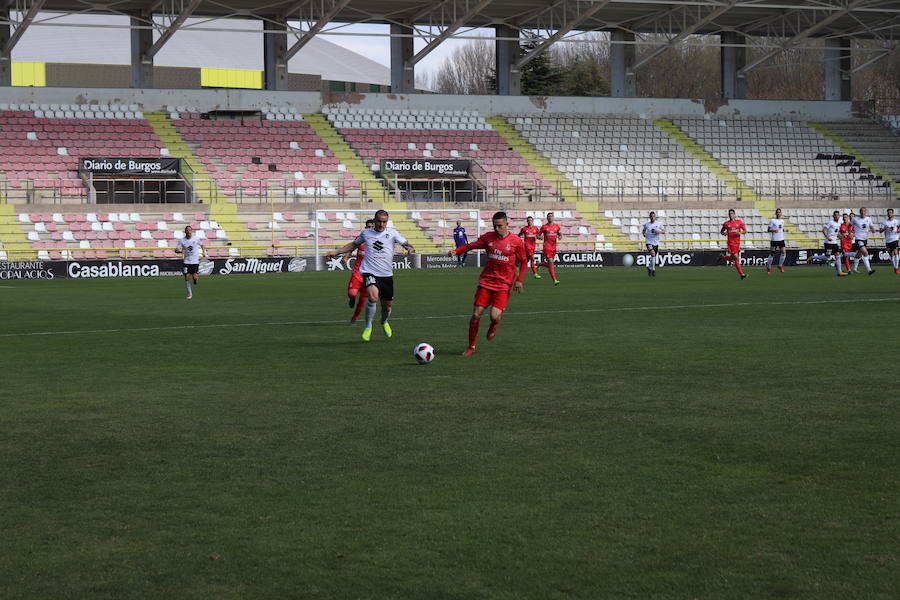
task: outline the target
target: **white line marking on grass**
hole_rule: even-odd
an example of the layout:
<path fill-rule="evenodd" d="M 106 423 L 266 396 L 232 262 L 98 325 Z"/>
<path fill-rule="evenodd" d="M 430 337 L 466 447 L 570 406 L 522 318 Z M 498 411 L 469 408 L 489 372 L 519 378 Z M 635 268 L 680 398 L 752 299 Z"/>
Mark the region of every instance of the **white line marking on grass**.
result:
<path fill-rule="evenodd" d="M 900 301 L 900 296 L 895 297 L 859 299 L 792 301 L 725 303 L 620 307 L 538 311 L 506 312 L 507 315 L 521 315 L 525 316 L 582 313 L 618 312 L 718 308 L 731 308 L 755 306 L 811 305 Z M 0 334 L 0 338 L 9 337 L 17 337 L 112 333 L 225 328 L 316 325 L 347 324 L 346 318 L 341 320 L 291 321 L 189 325 L 131 328 L 29 332 Z M 470 313 L 465 314 L 407 317 L 396 317 L 391 320 L 402 321 L 469 318 Z"/>
<path fill-rule="evenodd" d="M 0 286 L 0 288 L 7 289 L 16 289 L 16 287 L 14 286 Z"/>

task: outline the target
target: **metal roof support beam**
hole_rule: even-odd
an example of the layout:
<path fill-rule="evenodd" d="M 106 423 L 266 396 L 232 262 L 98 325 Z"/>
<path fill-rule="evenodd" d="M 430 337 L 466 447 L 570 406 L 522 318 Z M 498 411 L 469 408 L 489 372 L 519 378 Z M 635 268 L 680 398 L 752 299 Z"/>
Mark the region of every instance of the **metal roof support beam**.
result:
<path fill-rule="evenodd" d="M 440 33 L 437 37 L 433 38 L 428 44 L 412 57 L 412 64 L 415 65 L 422 59 L 435 49 L 444 41 L 464 25 L 472 18 L 492 2 L 492 0 L 481 0 L 474 5 L 470 7 L 468 11 L 457 19 Z"/>
<path fill-rule="evenodd" d="M 12 85 L 12 64 L 11 57 L 4 55 L 0 55 L 0 87 L 7 87 Z M 0 47 L 4 47 L 11 36 L 11 26 L 9 22 L 9 11 L 7 7 L 0 10 L 0 21 L 4 21 L 0 25 Z"/>
<path fill-rule="evenodd" d="M 514 66 L 520 52 L 519 29 L 506 25 L 498 25 L 495 29 L 495 34 L 498 39 L 495 42 L 495 53 L 496 61 L 495 66 L 496 94 L 502 96 L 521 95 L 521 72 Z"/>
<path fill-rule="evenodd" d="M 289 60 L 321 31 L 335 16 L 338 13 L 349 4 L 352 0 L 336 0 L 328 11 L 320 17 L 316 23 L 285 52 L 285 64 Z"/>
<path fill-rule="evenodd" d="M 31 24 L 44 4 L 46 0 L 34 0 L 29 7 L 22 20 L 16 28 L 5 42 L 0 53 L 3 57 L 7 58 L 11 57 L 11 53 L 13 49 L 27 29 Z"/>
<path fill-rule="evenodd" d="M 895 46 L 895 47 L 887 49 L 873 57 L 863 62 L 850 70 L 847 74 L 851 75 L 868 67 L 891 55 L 893 53 L 900 47 L 900 45 Z"/>
<path fill-rule="evenodd" d="M 263 41 L 264 49 L 264 89 L 272 91 L 283 91 L 288 89 L 287 30 L 287 24 L 283 22 L 276 23 L 269 21 L 266 25 Z"/>
<path fill-rule="evenodd" d="M 201 0 L 190 0 L 190 3 L 181 12 L 169 26 L 160 36 L 148 51 L 147 56 L 152 59 L 162 48 L 168 41 L 180 28 L 201 3 Z"/>
<path fill-rule="evenodd" d="M 152 13 L 138 13 L 130 17 L 131 69 L 131 87 L 138 89 L 154 88 L 154 59 L 148 53 L 153 43 L 153 29 L 147 26 L 152 20 Z"/>
<path fill-rule="evenodd" d="M 746 40 L 745 36 L 737 32 L 723 32 L 720 36 L 720 97 L 724 99 L 746 99 L 746 78 L 741 78 L 737 76 L 738 71 L 746 65 Z"/>
<path fill-rule="evenodd" d="M 848 38 L 828 41 L 824 51 L 825 56 L 824 69 L 824 99 L 834 101 L 851 101 L 851 82 L 849 72 L 851 65 L 851 42 Z"/>
<path fill-rule="evenodd" d="M 702 18 L 680 32 L 666 43 L 635 63 L 632 68 L 635 72 L 640 68 L 679 43 L 703 27 L 729 11 L 737 3 L 733 1 L 721 6 L 720 6 Z"/>
<path fill-rule="evenodd" d="M 738 71 L 738 77 L 745 77 L 749 72 L 783 52 L 805 40 L 831 23 L 839 19 L 849 13 L 855 8 L 864 2 L 864 0 L 858 0 L 839 11 L 833 12 L 823 19 L 807 28 L 788 40 L 779 48 L 766 53 Z"/>
<path fill-rule="evenodd" d="M 616 29 L 611 32 L 610 61 L 610 85 L 612 97 L 636 97 L 635 77 L 632 65 L 635 59 L 634 33 Z"/>
<path fill-rule="evenodd" d="M 529 62 L 535 58 L 538 54 L 582 24 L 606 6 L 611 0 L 600 0 L 594 4 L 588 9 L 576 17 L 549 37 L 545 39 L 529 52 L 517 60 L 515 64 L 515 68 L 520 70 Z"/>
<path fill-rule="evenodd" d="M 391 71 L 391 93 L 415 93 L 415 68 L 412 62 L 413 54 L 413 48 L 412 25 L 407 23 L 391 23 L 390 27 Z"/>

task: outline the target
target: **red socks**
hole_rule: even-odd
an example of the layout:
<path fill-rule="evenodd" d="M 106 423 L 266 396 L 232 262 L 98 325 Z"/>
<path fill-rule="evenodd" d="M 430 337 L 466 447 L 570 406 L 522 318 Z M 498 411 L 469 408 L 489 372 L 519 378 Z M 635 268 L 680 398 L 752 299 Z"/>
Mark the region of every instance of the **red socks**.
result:
<path fill-rule="evenodd" d="M 479 328 L 480 320 L 471 317 L 469 325 L 469 347 L 473 349 L 476 345 L 476 341 Z"/>
<path fill-rule="evenodd" d="M 499 325 L 499 321 L 494 321 L 492 320 L 486 335 L 486 339 L 491 340 L 496 336 L 497 329 Z"/>
<path fill-rule="evenodd" d="M 732 255 L 735 266 L 738 273 L 742 276 L 744 275 L 741 265 L 739 256 L 737 255 Z"/>
<path fill-rule="evenodd" d="M 552 280 L 556 281 L 555 270 L 552 262 L 548 262 L 547 265 L 550 275 Z"/>
<path fill-rule="evenodd" d="M 368 297 L 366 293 L 361 293 L 358 298 L 355 309 L 353 315 L 354 320 L 359 317 L 366 303 Z"/>

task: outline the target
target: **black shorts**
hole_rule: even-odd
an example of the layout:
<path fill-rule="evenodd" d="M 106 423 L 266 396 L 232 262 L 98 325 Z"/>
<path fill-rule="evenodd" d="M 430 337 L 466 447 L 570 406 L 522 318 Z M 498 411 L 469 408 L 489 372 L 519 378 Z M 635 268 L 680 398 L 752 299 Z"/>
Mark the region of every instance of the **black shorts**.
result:
<path fill-rule="evenodd" d="M 896 240 L 895 241 L 889 242 L 886 243 L 886 248 L 889 250 L 894 250 L 898 248 L 898 245 L 900 245 L 900 241 Z"/>
<path fill-rule="evenodd" d="M 187 275 L 190 274 L 199 274 L 199 264 L 183 264 L 183 274 Z"/>
<path fill-rule="evenodd" d="M 651 244 L 647 243 L 645 245 L 648 252 L 658 252 L 659 247 L 658 244 Z"/>
<path fill-rule="evenodd" d="M 365 273 L 361 273 L 364 286 L 368 287 L 374 285 L 378 290 L 379 299 L 388 301 L 393 300 L 394 294 L 393 277 L 380 277 Z"/>
<path fill-rule="evenodd" d="M 851 249 L 852 251 L 856 251 L 863 247 L 867 247 L 867 240 L 854 239 Z"/>
<path fill-rule="evenodd" d="M 780 249 L 785 247 L 785 241 L 783 240 L 775 241 L 777 240 L 771 240 L 770 243 L 770 248 L 771 250 Z"/>
<path fill-rule="evenodd" d="M 824 248 L 826 255 L 840 254 L 840 249 L 838 244 L 834 243 L 826 243 L 824 244 Z"/>

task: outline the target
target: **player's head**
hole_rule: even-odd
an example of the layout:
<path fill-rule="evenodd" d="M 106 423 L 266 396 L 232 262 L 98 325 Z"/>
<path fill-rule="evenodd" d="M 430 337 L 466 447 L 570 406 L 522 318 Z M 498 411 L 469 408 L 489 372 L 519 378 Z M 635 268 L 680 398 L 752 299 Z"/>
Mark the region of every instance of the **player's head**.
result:
<path fill-rule="evenodd" d="M 850 214 L 844 213 L 843 212 L 842 219 L 844 224 L 849 223 L 851 216 Z"/>
<path fill-rule="evenodd" d="M 462 221 L 458 220 L 456 222 L 457 227 L 460 227 L 461 226 L 461 222 Z"/>
<path fill-rule="evenodd" d="M 193 233 L 193 228 L 189 225 L 184 228 L 184 234 L 186 238 L 191 238 Z"/>
<path fill-rule="evenodd" d="M 528 216 L 526 219 L 527 225 L 529 226 L 533 226 L 534 219 L 532 216 Z"/>
<path fill-rule="evenodd" d="M 894 209 L 890 208 L 888 208 L 887 211 L 887 219 L 890 220 L 893 218 L 894 213 Z"/>
<path fill-rule="evenodd" d="M 389 219 L 389 215 L 387 211 L 381 209 L 376 212 L 374 216 L 374 229 L 379 232 L 384 231 L 387 226 Z"/>
<path fill-rule="evenodd" d="M 375 226 L 375 220 L 373 219 L 367 219 L 365 223 L 365 228 L 369 229 L 370 228 L 374 228 Z"/>
<path fill-rule="evenodd" d="M 782 209 L 780 208 L 776 208 L 775 213 L 775 217 L 779 219 L 782 217 Z"/>
<path fill-rule="evenodd" d="M 651 211 L 649 214 L 649 218 L 651 223 L 656 221 L 656 215 L 655 211 Z"/>
<path fill-rule="evenodd" d="M 849 219 L 851 220 L 856 217 L 856 213 L 852 211 L 849 214 Z"/>
<path fill-rule="evenodd" d="M 729 209 L 728 214 L 729 220 L 734 220 L 736 216 L 736 213 L 734 209 Z"/>
<path fill-rule="evenodd" d="M 835 221 L 839 221 L 840 219 L 840 211 L 836 210 L 834 211 L 833 212 L 833 220 Z"/>
<path fill-rule="evenodd" d="M 547 222 L 552 224 L 554 220 L 554 213 L 552 212 L 548 212 L 546 215 Z"/>
<path fill-rule="evenodd" d="M 861 207 L 860 210 L 860 216 L 861 218 L 865 218 L 867 214 L 867 208 L 865 207 Z"/>
<path fill-rule="evenodd" d="M 495 233 L 501 237 L 504 237 L 508 231 L 508 218 L 506 213 L 502 211 L 497 211 L 492 217 L 492 224 Z"/>

